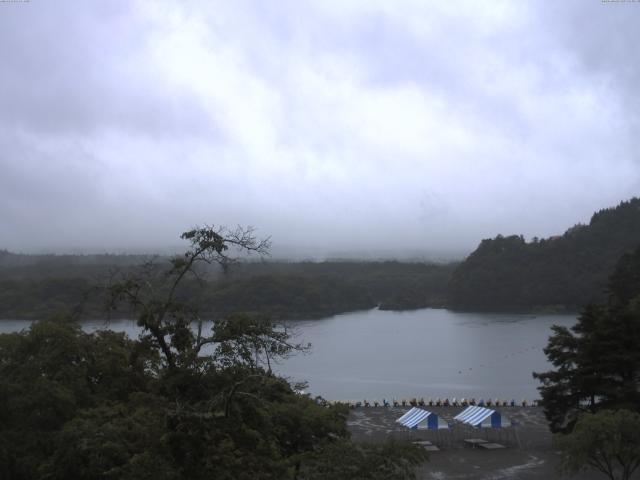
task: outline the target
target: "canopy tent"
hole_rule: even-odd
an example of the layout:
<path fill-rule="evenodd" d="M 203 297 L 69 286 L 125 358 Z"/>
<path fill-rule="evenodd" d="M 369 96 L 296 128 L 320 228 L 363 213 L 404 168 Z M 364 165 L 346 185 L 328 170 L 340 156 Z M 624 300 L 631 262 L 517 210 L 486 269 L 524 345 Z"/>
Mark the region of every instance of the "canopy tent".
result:
<path fill-rule="evenodd" d="M 490 409 L 478 406 L 469 406 L 454 418 L 456 421 L 476 427 L 486 427 L 499 428 L 507 426 L 506 419 L 503 419 L 500 412 Z"/>
<path fill-rule="evenodd" d="M 413 407 L 401 417 L 396 420 L 396 422 L 410 429 L 424 429 L 435 430 L 445 428 L 449 428 L 447 424 L 439 420 L 438 415 L 420 408 Z"/>

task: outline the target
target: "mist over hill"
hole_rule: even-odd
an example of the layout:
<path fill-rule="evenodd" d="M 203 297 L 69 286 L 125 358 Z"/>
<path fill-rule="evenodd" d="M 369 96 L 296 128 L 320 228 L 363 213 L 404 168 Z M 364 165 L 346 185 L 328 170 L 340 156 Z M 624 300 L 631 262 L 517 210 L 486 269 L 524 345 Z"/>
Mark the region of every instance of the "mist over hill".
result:
<path fill-rule="evenodd" d="M 397 310 L 444 306 L 463 310 L 573 311 L 590 302 L 601 302 L 606 296 L 606 282 L 619 258 L 640 244 L 640 199 L 635 198 L 594 213 L 588 225 L 576 224 L 562 235 L 528 241 L 521 235 L 503 236 L 482 240 L 477 249 L 462 262 L 451 261 L 445 252 L 406 252 L 408 256 L 393 260 L 381 260 L 391 252 L 343 252 L 333 260 L 322 255 L 320 251 L 290 249 L 286 260 L 277 259 L 288 250 L 278 249 L 269 258 L 245 257 L 225 274 L 214 268 L 203 269 L 205 284 L 185 283 L 184 296 L 194 301 L 209 316 L 226 315 L 235 311 L 264 313 L 280 319 L 315 318 L 343 312 L 376 307 Z M 15 254 L 2 249 L 0 253 L 0 318 L 37 318 L 55 309 L 71 309 L 82 303 L 84 316 L 104 316 L 99 298 L 85 294 L 105 283 L 113 272 L 132 269 L 144 262 L 167 263 L 169 255 L 126 255 L 104 254 L 72 255 L 35 255 Z"/>

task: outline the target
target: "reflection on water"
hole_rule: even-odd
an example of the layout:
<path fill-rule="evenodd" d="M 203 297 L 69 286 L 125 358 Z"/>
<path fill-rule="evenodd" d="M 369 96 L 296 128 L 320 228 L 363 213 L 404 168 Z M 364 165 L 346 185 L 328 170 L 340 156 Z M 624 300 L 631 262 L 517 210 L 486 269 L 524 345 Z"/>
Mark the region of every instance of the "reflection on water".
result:
<path fill-rule="evenodd" d="M 374 310 L 344 314 L 320 320 L 289 322 L 295 328 L 297 342 L 313 344 L 311 353 L 290 358 L 276 367 L 276 371 L 296 381 L 308 380 L 310 392 L 332 399 L 377 399 L 399 397 L 446 397 L 537 398 L 537 382 L 532 378 L 531 371 L 543 371 L 549 368 L 542 350 L 546 345 L 552 324 L 569 326 L 576 322 L 574 315 L 541 315 L 458 313 L 440 309 L 423 309 L 409 312 L 390 312 Z M 90 331 L 106 327 L 136 336 L 139 329 L 132 320 L 113 320 L 106 324 L 101 320 L 83 322 L 83 329 Z M 28 327 L 29 322 L 5 320 L 0 322 L 0 332 L 15 331 Z"/>

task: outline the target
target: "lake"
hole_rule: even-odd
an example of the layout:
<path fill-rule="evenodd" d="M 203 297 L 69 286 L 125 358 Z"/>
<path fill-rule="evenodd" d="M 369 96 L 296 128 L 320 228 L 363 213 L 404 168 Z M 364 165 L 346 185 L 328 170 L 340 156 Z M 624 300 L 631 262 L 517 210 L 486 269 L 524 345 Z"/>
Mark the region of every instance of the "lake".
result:
<path fill-rule="evenodd" d="M 387 399 L 408 397 L 455 397 L 535 399 L 539 396 L 536 389 L 538 383 L 532 377 L 531 372 L 550 369 L 543 352 L 553 324 L 568 326 L 575 324 L 576 315 L 546 315 L 463 313 L 440 309 L 425 309 L 401 312 L 373 310 L 348 313 L 318 320 L 288 322 L 296 330 L 296 340 L 302 343 L 312 342 L 311 353 L 292 357 L 274 368 L 279 373 L 296 381 L 305 380 L 309 382 L 309 392 L 337 400 Z M 127 320 L 110 321 L 109 328 L 136 336 L 138 330 L 134 322 Z M 29 321 L 2 320 L 0 324 L 0 332 L 15 331 L 28 327 Z M 82 326 L 89 331 L 104 327 L 104 321 L 87 321 Z"/>

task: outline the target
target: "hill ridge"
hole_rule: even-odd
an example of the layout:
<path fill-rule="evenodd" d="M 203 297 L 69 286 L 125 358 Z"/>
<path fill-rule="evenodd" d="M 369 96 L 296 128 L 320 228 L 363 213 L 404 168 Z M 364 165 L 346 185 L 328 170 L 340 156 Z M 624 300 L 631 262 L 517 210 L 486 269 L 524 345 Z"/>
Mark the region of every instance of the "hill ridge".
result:
<path fill-rule="evenodd" d="M 576 310 L 587 303 L 602 302 L 606 296 L 607 277 L 611 274 L 618 259 L 624 254 L 640 245 L 640 198 L 634 197 L 615 206 L 599 210 L 593 214 L 588 225 L 577 224 L 567 229 L 563 235 L 541 239 L 535 238 L 528 243 L 522 235 L 499 236 L 482 240 L 479 245 L 453 272 L 448 289 L 450 306 L 455 309 L 504 310 Z"/>

